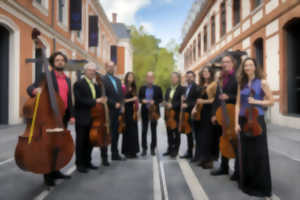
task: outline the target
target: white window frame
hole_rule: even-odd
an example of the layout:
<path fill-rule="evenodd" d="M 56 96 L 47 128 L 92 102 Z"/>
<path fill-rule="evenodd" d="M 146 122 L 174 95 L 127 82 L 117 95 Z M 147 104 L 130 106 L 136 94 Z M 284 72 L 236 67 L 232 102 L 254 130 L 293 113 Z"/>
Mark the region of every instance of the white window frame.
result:
<path fill-rule="evenodd" d="M 56 18 L 58 26 L 64 30 L 64 31 L 68 32 L 69 28 L 69 22 L 68 24 L 69 20 L 69 0 L 65 0 L 65 3 L 63 17 L 63 22 L 60 22 L 59 19 L 59 0 L 55 2 L 57 2 L 56 10 L 57 12 Z"/>
<path fill-rule="evenodd" d="M 43 14 L 46 16 L 50 15 L 49 14 L 49 0 L 41 0 L 41 4 L 36 1 L 38 0 L 33 0 L 32 3 L 33 6 L 37 9 Z"/>

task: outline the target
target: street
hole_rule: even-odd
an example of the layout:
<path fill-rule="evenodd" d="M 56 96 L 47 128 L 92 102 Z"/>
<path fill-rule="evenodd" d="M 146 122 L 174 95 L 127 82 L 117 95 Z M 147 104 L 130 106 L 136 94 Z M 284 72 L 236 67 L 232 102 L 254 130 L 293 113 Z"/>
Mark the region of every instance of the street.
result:
<path fill-rule="evenodd" d="M 210 170 L 204 170 L 196 165 L 186 160 L 163 157 L 162 154 L 166 149 L 167 145 L 165 128 L 163 120 L 160 119 L 158 129 L 158 145 L 156 157 L 148 154 L 145 158 L 140 156 L 136 159 L 116 162 L 111 162 L 111 167 L 104 167 L 101 165 L 99 169 L 91 171 L 87 174 L 78 173 L 74 165 L 74 158 L 62 171 L 73 176 L 71 180 L 59 181 L 56 187 L 49 189 L 43 185 L 43 181 L 42 176 L 22 171 L 17 167 L 14 161 L 14 150 L 17 140 L 17 136 L 21 134 L 24 130 L 24 125 L 0 127 L 0 200 L 58 200 L 62 199 L 67 200 L 80 200 L 87 199 L 92 200 L 96 199 L 111 200 L 123 199 L 128 200 L 193 200 L 250 200 L 263 199 L 248 196 L 242 193 L 235 182 L 230 181 L 229 176 L 213 177 L 209 175 Z M 299 130 L 286 128 L 273 125 L 269 125 L 269 144 L 272 179 L 274 199 L 289 200 L 298 200 L 300 195 L 299 187 L 300 179 L 300 139 Z M 95 148 L 93 151 L 93 164 L 100 165 L 100 159 L 99 150 Z M 186 149 L 186 137 L 182 135 L 182 139 L 180 151 L 182 155 Z M 71 126 L 72 134 L 74 137 L 74 127 Z M 232 170 L 233 161 L 230 162 Z M 219 163 L 215 163 L 216 168 Z M 150 139 L 150 133 L 148 143 Z"/>

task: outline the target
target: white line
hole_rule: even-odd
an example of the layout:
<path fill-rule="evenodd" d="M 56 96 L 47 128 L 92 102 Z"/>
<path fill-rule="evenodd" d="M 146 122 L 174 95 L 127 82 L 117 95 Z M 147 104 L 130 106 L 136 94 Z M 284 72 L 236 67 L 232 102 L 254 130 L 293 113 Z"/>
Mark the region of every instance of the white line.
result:
<path fill-rule="evenodd" d="M 44 200 L 50 193 L 54 188 L 54 187 L 49 188 L 51 189 L 47 189 L 43 191 L 37 196 L 33 199 L 36 200 Z M 71 175 L 76 169 L 76 168 L 75 164 L 74 166 L 70 167 L 67 171 L 66 173 L 67 175 Z M 64 181 L 62 180 L 61 180 L 57 182 L 57 185 L 61 184 Z"/>
<path fill-rule="evenodd" d="M 191 192 L 192 196 L 194 200 L 209 200 L 209 199 L 203 188 L 197 178 L 192 169 L 186 160 L 180 159 L 177 158 L 177 160 L 187 184 Z"/>
<path fill-rule="evenodd" d="M 12 158 L 8 159 L 4 161 L 0 162 L 0 166 L 13 161 L 14 159 L 15 158 Z"/>
<path fill-rule="evenodd" d="M 152 160 L 153 164 L 153 191 L 154 189 L 153 194 L 153 200 L 162 200 L 162 195 L 160 179 L 159 172 L 158 160 L 156 156 L 153 156 Z"/>
<path fill-rule="evenodd" d="M 160 164 L 161 174 L 163 186 L 164 194 L 164 200 L 168 200 L 168 193 L 166 181 L 165 172 L 164 167 L 162 161 Z"/>
<path fill-rule="evenodd" d="M 274 152 L 284 156 L 294 161 L 300 162 L 300 159 L 296 158 L 294 158 L 288 154 L 283 152 L 278 151 L 271 147 L 269 147 L 269 151 L 270 150 Z"/>

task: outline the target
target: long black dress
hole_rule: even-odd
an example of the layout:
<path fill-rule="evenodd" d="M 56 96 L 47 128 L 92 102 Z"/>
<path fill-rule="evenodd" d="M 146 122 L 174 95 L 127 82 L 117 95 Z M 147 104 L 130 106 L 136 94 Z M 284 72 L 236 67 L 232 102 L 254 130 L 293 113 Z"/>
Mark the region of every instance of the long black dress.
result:
<path fill-rule="evenodd" d="M 198 125 L 197 134 L 199 138 L 199 161 L 202 162 L 209 162 L 215 160 L 218 156 L 218 152 L 214 143 L 217 139 L 217 137 L 214 126 L 211 122 L 211 118 L 212 116 L 211 114 L 212 104 L 204 104 L 201 113 L 201 118 Z M 200 98 L 204 99 L 208 99 L 208 97 L 206 91 L 206 87 L 204 87 L 201 93 L 201 94 Z"/>
<path fill-rule="evenodd" d="M 123 135 L 122 152 L 122 153 L 128 157 L 135 157 L 136 155 L 139 151 L 139 145 L 138 130 L 138 126 L 137 121 L 134 121 L 133 118 L 133 114 L 134 110 L 135 102 L 129 102 L 125 104 L 125 125 L 126 123 L 125 130 Z M 130 98 L 134 97 L 133 96 L 132 92 L 124 91 L 125 94 L 124 95 L 125 99 Z"/>

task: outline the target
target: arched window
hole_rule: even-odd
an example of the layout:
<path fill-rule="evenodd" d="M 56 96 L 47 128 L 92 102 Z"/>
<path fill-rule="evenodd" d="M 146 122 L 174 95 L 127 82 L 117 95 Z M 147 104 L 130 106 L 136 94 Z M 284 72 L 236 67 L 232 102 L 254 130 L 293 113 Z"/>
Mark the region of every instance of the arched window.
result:
<path fill-rule="evenodd" d="M 221 36 L 225 35 L 226 31 L 226 4 L 225 0 L 223 0 L 220 6 L 220 13 L 221 11 L 220 18 L 220 36 L 223 37 Z"/>
<path fill-rule="evenodd" d="M 208 51 L 207 50 L 207 26 L 204 26 L 204 40 L 203 38 L 204 46 L 204 52 Z"/>
<path fill-rule="evenodd" d="M 214 45 L 215 43 L 215 18 L 214 14 L 211 18 L 211 45 Z"/>
<path fill-rule="evenodd" d="M 254 49 L 255 57 L 257 61 L 258 66 L 262 67 L 263 69 L 264 67 L 264 46 L 263 44 L 264 42 L 262 38 L 258 38 L 254 43 Z"/>
<path fill-rule="evenodd" d="M 233 22 L 234 26 L 238 24 L 240 22 L 241 8 L 241 0 L 233 0 Z"/>

